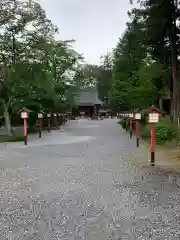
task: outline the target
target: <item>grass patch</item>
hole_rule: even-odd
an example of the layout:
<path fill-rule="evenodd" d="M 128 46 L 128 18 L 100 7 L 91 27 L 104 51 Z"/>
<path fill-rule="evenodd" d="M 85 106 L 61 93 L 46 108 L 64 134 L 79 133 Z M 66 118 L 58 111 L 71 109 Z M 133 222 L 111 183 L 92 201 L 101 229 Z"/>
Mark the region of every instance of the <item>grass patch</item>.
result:
<path fill-rule="evenodd" d="M 15 134 L 17 135 L 10 136 L 4 135 L 0 135 L 0 143 L 7 142 L 14 142 L 23 141 L 24 140 L 24 136 L 21 134 Z"/>
<path fill-rule="evenodd" d="M 122 119 L 119 121 L 118 122 L 124 130 L 126 127 L 126 120 L 124 119 Z"/>
<path fill-rule="evenodd" d="M 177 128 L 168 117 L 161 119 L 156 125 L 156 144 L 160 145 L 165 143 L 171 141 L 175 140 L 177 137 Z M 145 125 L 141 125 L 141 132 L 140 134 L 143 139 L 147 139 L 146 140 L 151 138 L 151 125 L 149 124 Z"/>

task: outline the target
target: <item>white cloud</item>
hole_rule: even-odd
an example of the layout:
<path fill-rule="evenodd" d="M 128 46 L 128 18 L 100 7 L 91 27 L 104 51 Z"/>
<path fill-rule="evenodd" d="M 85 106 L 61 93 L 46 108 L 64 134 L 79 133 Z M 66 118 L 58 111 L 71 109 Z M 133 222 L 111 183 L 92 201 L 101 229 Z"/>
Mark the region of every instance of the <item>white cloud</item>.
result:
<path fill-rule="evenodd" d="M 48 17 L 59 27 L 59 34 L 58 38 L 63 40 L 70 39 L 74 39 L 77 41 L 74 44 L 75 49 L 79 52 L 84 54 L 86 60 L 90 63 L 98 64 L 100 61 L 100 56 L 105 53 L 110 49 L 116 46 L 118 39 L 125 30 L 125 25 L 128 20 L 127 11 L 132 7 L 129 2 L 129 0 L 40 0 L 40 3 L 47 13 Z"/>

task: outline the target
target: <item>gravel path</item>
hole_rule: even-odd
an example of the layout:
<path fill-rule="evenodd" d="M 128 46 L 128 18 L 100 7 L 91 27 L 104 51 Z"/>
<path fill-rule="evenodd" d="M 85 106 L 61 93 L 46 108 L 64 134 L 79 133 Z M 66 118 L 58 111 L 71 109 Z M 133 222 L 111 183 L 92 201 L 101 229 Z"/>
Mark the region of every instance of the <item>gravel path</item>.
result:
<path fill-rule="evenodd" d="M 132 152 L 136 152 L 135 141 L 126 134 L 114 120 L 97 121 L 85 120 L 71 121 L 60 130 L 52 131 L 49 135 L 44 133 L 42 140 L 36 139 L 30 140 L 27 147 L 20 143 L 1 144 L 0 149 L 0 214 L 0 239 L 5 240 L 79 240 L 83 239 L 90 240 L 152 239 L 175 240 L 180 238 L 180 188 L 176 183 L 179 177 L 175 176 L 138 169 L 129 161 Z"/>

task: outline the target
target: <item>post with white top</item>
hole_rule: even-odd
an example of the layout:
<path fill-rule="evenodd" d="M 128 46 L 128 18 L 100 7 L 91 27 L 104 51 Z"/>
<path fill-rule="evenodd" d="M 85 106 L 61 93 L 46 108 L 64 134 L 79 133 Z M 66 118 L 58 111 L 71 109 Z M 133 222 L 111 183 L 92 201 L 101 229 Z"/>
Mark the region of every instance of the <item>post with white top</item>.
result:
<path fill-rule="evenodd" d="M 155 166 L 155 152 L 156 136 L 156 125 L 159 121 L 160 110 L 154 107 L 151 107 L 148 112 L 148 121 L 151 125 L 151 157 L 150 164 L 151 166 Z"/>
<path fill-rule="evenodd" d="M 38 113 L 39 125 L 39 137 L 40 139 L 42 135 L 43 121 L 43 114 L 42 113 Z"/>
<path fill-rule="evenodd" d="M 47 115 L 48 127 L 48 131 L 50 134 L 51 124 L 51 114 L 49 113 Z"/>
<path fill-rule="evenodd" d="M 58 114 L 54 113 L 54 126 L 56 129 L 57 125 L 57 115 Z"/>
<path fill-rule="evenodd" d="M 139 147 L 139 143 L 140 133 L 140 122 L 139 122 L 141 119 L 141 113 L 135 113 L 136 127 L 136 146 Z"/>
<path fill-rule="evenodd" d="M 133 128 L 132 124 L 133 118 L 134 117 L 133 113 L 129 113 L 130 123 L 130 138 L 132 138 L 132 134 Z"/>
<path fill-rule="evenodd" d="M 28 112 L 26 111 L 22 111 L 21 113 L 21 117 L 24 121 L 24 145 L 27 145 L 27 126 Z"/>

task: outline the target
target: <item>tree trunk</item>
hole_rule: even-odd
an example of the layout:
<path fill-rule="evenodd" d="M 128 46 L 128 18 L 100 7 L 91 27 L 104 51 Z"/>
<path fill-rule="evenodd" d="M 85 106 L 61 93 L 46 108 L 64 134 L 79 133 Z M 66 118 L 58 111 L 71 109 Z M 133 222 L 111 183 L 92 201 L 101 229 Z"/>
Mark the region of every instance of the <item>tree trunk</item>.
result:
<path fill-rule="evenodd" d="M 177 0 L 171 0 L 172 21 L 171 30 L 171 45 L 172 63 L 172 69 L 173 87 L 173 119 L 175 123 L 177 122 L 177 118 L 179 118 L 180 116 L 179 99 L 179 88 L 177 80 L 177 45 L 176 47 L 177 41 L 176 43 L 177 35 L 176 17 L 177 9 Z"/>
<path fill-rule="evenodd" d="M 12 133 L 11 120 L 10 115 L 8 111 L 8 109 L 5 103 L 4 104 L 4 118 L 5 128 L 8 136 L 12 136 L 13 134 Z"/>
<path fill-rule="evenodd" d="M 162 113 L 163 110 L 163 99 L 164 98 L 160 97 L 159 102 L 159 108 Z"/>

